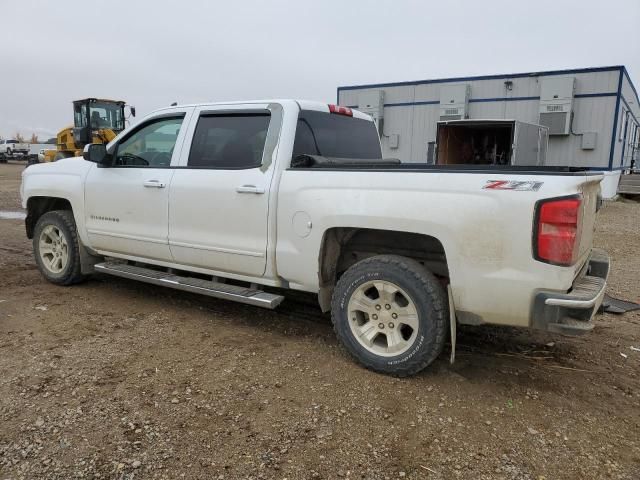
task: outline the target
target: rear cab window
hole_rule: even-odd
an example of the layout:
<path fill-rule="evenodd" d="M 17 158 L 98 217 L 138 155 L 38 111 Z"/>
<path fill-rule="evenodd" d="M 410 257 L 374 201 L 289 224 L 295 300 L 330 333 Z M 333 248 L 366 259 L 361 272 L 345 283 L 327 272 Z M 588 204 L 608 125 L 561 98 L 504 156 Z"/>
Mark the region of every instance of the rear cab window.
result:
<path fill-rule="evenodd" d="M 344 115 L 311 110 L 301 110 L 298 119 L 293 151 L 293 159 L 302 155 L 320 156 L 330 158 L 356 160 L 382 160 L 382 153 L 376 125 L 371 121 Z"/>

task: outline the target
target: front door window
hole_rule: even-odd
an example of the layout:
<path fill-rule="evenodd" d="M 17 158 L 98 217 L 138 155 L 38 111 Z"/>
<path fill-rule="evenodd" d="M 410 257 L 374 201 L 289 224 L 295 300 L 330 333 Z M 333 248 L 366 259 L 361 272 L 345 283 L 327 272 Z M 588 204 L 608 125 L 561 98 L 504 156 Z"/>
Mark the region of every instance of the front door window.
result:
<path fill-rule="evenodd" d="M 114 167 L 147 167 L 156 168 L 169 166 L 183 119 L 182 118 L 165 118 L 146 125 L 133 133 L 122 141 L 117 147 L 115 155 Z"/>

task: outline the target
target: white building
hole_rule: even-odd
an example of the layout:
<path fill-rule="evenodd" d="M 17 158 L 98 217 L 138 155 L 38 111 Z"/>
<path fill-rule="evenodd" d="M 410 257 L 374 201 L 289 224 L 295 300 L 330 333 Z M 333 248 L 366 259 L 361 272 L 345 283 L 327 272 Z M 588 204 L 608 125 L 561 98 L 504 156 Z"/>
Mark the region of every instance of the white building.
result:
<path fill-rule="evenodd" d="M 365 111 L 378 119 L 384 156 L 400 158 L 404 162 L 425 162 L 436 141 L 436 123 L 441 120 L 462 119 L 511 119 L 549 126 L 549 141 L 546 165 L 583 167 L 606 172 L 603 190 L 605 198 L 614 197 L 621 171 L 628 169 L 634 157 L 640 165 L 640 99 L 624 65 L 606 67 L 415 81 L 338 87 L 338 103 Z"/>

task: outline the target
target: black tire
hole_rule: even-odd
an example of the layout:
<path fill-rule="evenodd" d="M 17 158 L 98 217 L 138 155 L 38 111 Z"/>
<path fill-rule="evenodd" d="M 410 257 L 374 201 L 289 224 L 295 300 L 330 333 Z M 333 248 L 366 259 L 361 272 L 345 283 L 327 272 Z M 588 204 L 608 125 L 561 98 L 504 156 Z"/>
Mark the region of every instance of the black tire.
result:
<path fill-rule="evenodd" d="M 449 320 L 448 303 L 444 289 L 435 276 L 419 263 L 411 259 L 394 255 L 380 255 L 363 260 L 350 267 L 341 277 L 337 284 L 332 297 L 332 320 L 336 334 L 347 351 L 363 366 L 377 372 L 403 377 L 415 374 L 431 364 L 441 353 L 446 339 Z M 349 322 L 355 322 L 357 318 L 349 318 L 348 306 L 353 294 L 361 287 L 374 281 L 390 282 L 401 288 L 410 298 L 418 317 L 416 335 L 407 350 L 394 356 L 385 356 L 376 354 L 363 346 L 353 332 Z"/>
<path fill-rule="evenodd" d="M 49 282 L 60 285 L 71 285 L 82 281 L 87 277 L 81 273 L 81 266 L 79 250 L 79 239 L 77 233 L 75 221 L 72 212 L 68 210 L 55 210 L 43 214 L 38 220 L 34 229 L 33 244 L 34 254 L 37 265 L 41 273 Z M 40 250 L 40 240 L 43 230 L 49 226 L 53 226 L 65 237 L 67 248 L 66 248 L 68 259 L 60 272 L 55 272 L 45 265 Z"/>

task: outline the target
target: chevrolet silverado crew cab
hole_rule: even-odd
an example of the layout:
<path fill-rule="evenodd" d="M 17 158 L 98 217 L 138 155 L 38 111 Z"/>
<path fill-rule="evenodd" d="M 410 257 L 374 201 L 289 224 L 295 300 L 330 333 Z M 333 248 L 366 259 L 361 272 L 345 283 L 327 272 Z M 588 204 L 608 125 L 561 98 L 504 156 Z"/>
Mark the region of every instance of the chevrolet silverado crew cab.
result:
<path fill-rule="evenodd" d="M 119 134 L 109 145 L 87 145 L 83 157 L 33 166 L 24 171 L 21 190 L 28 238 L 32 238 L 36 263 L 46 280 L 68 286 L 98 272 L 274 309 L 282 300 L 286 289 L 317 293 L 321 310 L 330 311 L 335 332 L 347 351 L 365 367 L 395 375 L 411 375 L 433 362 L 457 324 L 495 324 L 534 328 L 568 334 L 584 333 L 593 327 L 592 318 L 602 301 L 609 264 L 608 255 L 591 247 L 602 176 L 569 168 L 432 166 L 382 159 L 377 127 L 369 116 L 349 108 L 306 101 L 276 100 L 176 106 L 156 111 Z"/>

